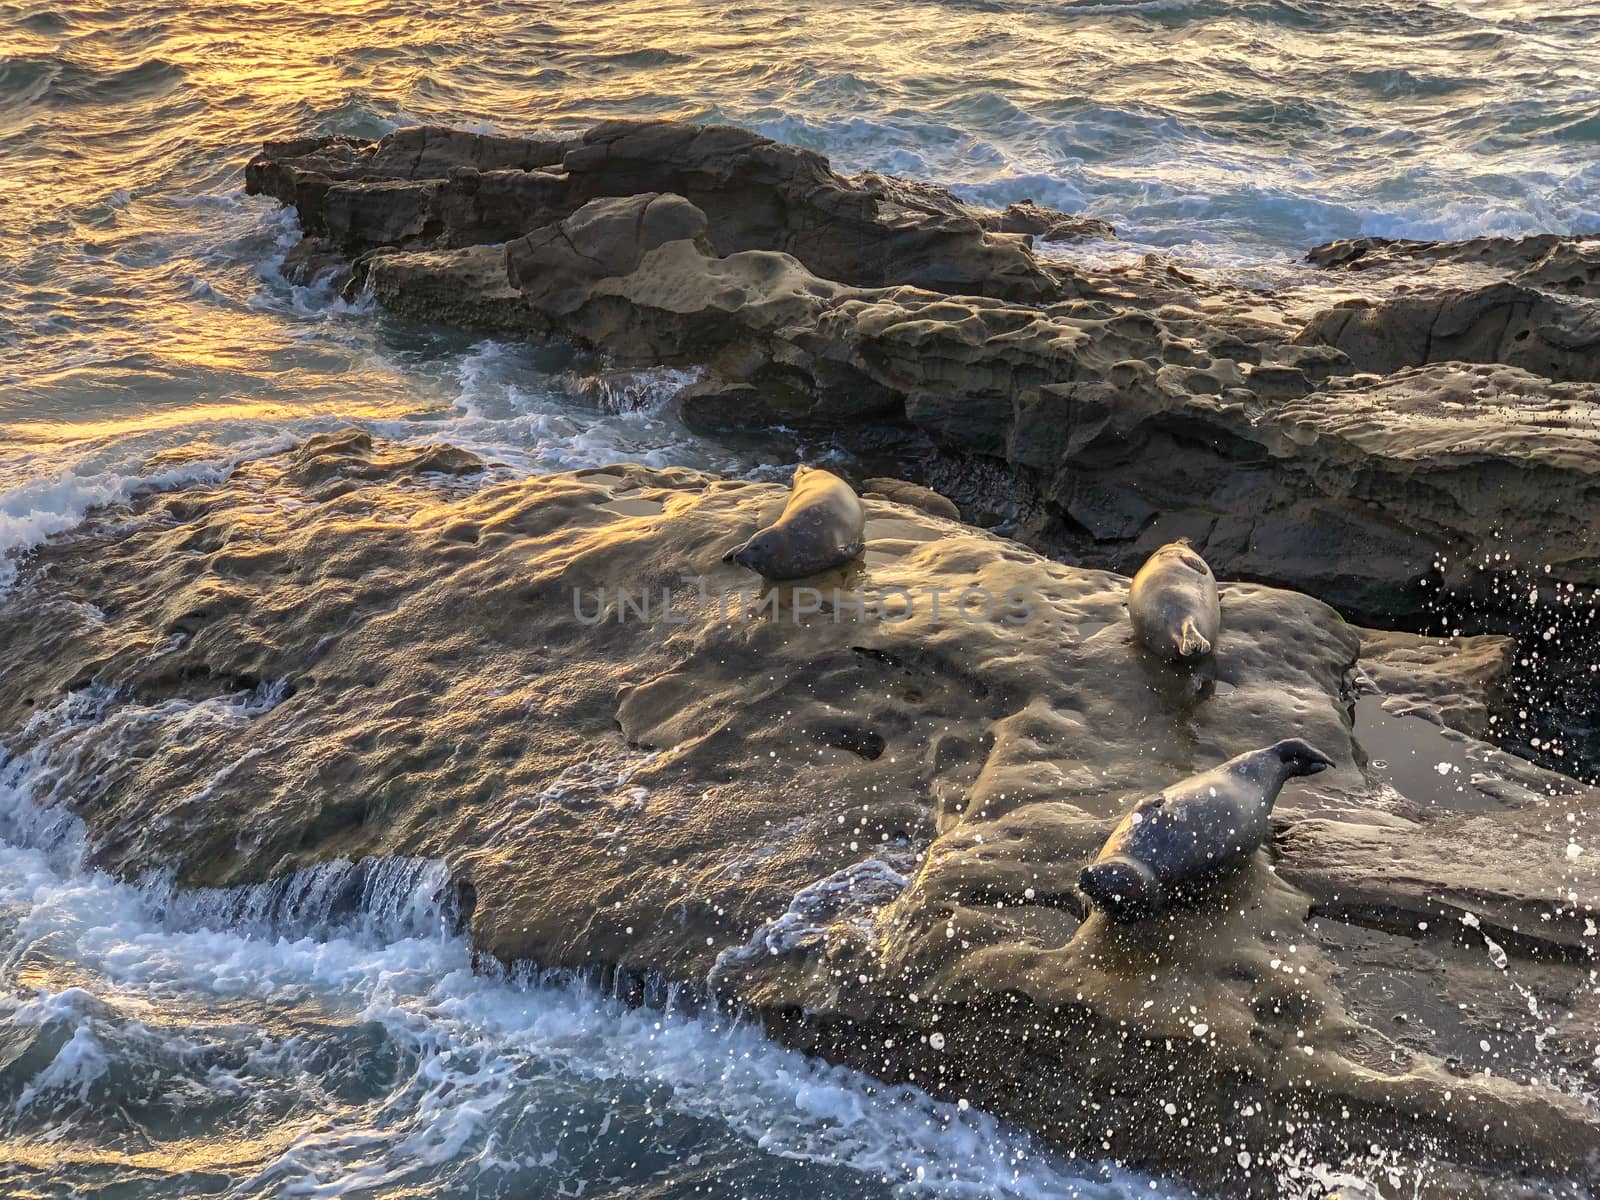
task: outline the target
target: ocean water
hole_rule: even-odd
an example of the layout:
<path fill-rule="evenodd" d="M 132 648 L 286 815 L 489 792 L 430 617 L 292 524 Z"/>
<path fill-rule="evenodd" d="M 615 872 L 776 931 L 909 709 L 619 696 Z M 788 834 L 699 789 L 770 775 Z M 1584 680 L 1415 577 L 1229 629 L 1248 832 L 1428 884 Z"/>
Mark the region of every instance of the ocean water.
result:
<path fill-rule="evenodd" d="M 0 454 L 0 556 L 73 524 L 87 507 L 271 450 L 335 423 L 359 422 L 390 435 L 454 439 L 536 469 L 626 457 L 731 470 L 797 452 L 706 445 L 652 407 L 648 386 L 626 389 L 634 404 L 606 404 L 607 389 L 540 351 L 409 326 L 284 280 L 276 267 L 299 231 L 271 202 L 242 194 L 242 165 L 263 139 L 314 130 L 372 136 L 423 120 L 512 133 L 574 132 L 606 117 L 661 116 L 736 123 L 828 153 L 841 170 L 880 169 L 943 182 L 986 204 L 1027 198 L 1112 219 L 1134 252 L 1160 246 L 1185 261 L 1277 279 L 1311 243 L 1359 233 L 1438 237 L 1600 229 L 1600 4 L 1593 0 L 810 0 L 492 0 L 476 4 L 391 0 L 0 0 Z"/>
<path fill-rule="evenodd" d="M 271 695 L 120 712 L 110 695 L 60 705 L 46 715 L 46 749 L 0 762 L 0 1194 L 11 1200 L 176 1200 L 181 1197 L 649 1197 L 672 1200 L 992 1198 L 996 1200 L 1184 1200 L 1184 1190 L 1129 1172 L 1055 1159 L 1030 1137 L 963 1105 L 938 1101 L 775 1046 L 753 1026 L 714 1012 L 688 1013 L 664 995 L 662 1007 L 632 1008 L 580 981 L 484 973 L 451 919 L 445 864 L 422 859 L 335 863 L 259 888 L 177 894 L 159 878 L 131 886 L 81 868 L 81 827 L 58 806 L 54 765 L 109 719 L 185 723 L 236 719 Z"/>
<path fill-rule="evenodd" d="M 1356 233 L 1432 237 L 1600 230 L 1600 4 L 1589 0 L 805 0 L 249 0 L 0 0 L 0 604 L 20 554 L 103 503 L 224 473 L 238 462 L 346 423 L 414 441 L 448 439 L 530 472 L 628 459 L 748 473 L 831 452 L 778 437 L 712 444 L 685 431 L 659 403 L 678 379 L 646 371 L 622 376 L 562 351 L 421 328 L 286 280 L 278 268 L 299 234 L 291 217 L 242 190 L 242 165 L 263 139 L 312 130 L 374 136 L 417 121 L 515 133 L 571 132 L 612 116 L 728 121 L 825 152 L 841 170 L 879 169 L 937 181 L 988 205 L 1028 199 L 1113 220 L 1132 255 L 1156 248 L 1196 268 L 1281 284 L 1309 244 Z M 119 884 L 80 868 L 72 824 L 40 812 L 40 765 L 0 756 L 0 1196 L 336 1196 L 1118 1196 L 1171 1194 L 1167 1184 L 1060 1162 L 984 1117 L 802 1059 L 719 1016 L 633 1011 L 572 982 L 478 976 L 437 897 L 437 863 L 298 881 L 355 898 L 345 924 L 309 921 L 280 895 L 179 904 L 157 882 Z"/>

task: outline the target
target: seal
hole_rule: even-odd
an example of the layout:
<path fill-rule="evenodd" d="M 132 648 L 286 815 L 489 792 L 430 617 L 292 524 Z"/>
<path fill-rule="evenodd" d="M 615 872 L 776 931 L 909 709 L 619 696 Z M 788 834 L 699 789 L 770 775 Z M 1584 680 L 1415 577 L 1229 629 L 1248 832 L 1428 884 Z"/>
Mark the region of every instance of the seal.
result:
<path fill-rule="evenodd" d="M 1269 816 L 1284 783 L 1293 777 L 1315 774 L 1333 765 L 1331 758 L 1301 739 L 1290 739 L 1240 755 L 1138 802 L 1114 829 L 1095 860 L 1080 873 L 1079 888 L 1091 901 L 1116 920 L 1134 920 L 1157 912 L 1173 900 L 1187 896 L 1203 884 L 1241 868 L 1263 842 L 1269 829 Z"/>
<path fill-rule="evenodd" d="M 802 465 L 794 471 L 791 496 L 779 518 L 741 545 L 724 553 L 723 560 L 736 562 L 770 580 L 788 580 L 809 576 L 846 564 L 864 553 L 864 512 L 858 496 L 845 481 L 827 471 Z"/>
<path fill-rule="evenodd" d="M 1157 549 L 1134 576 L 1130 588 L 1128 608 L 1135 635 L 1149 650 L 1168 662 L 1196 662 L 1212 652 L 1220 630 L 1221 613 L 1216 580 L 1208 564 L 1183 538 Z"/>

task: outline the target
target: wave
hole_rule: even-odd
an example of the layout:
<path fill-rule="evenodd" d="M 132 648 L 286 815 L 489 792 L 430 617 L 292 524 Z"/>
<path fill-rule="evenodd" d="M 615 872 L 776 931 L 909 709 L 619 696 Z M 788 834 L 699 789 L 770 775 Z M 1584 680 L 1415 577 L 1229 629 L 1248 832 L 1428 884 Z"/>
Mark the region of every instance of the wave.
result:
<path fill-rule="evenodd" d="M 152 442 L 147 438 L 114 439 L 66 460 L 56 453 L 18 454 L 8 464 L 8 473 L 21 480 L 0 491 L 0 595 L 16 582 L 21 557 L 50 537 L 75 529 L 92 510 L 128 503 L 149 493 L 187 486 L 220 482 L 241 462 L 285 449 L 297 440 L 292 434 L 269 432 L 214 457 L 199 457 L 173 465 L 151 465 Z"/>
<path fill-rule="evenodd" d="M 62 99 L 87 105 L 106 104 L 125 105 L 162 96 L 182 85 L 188 76 L 188 71 L 179 63 L 157 58 L 144 61 L 120 70 L 84 72 L 80 78 L 63 77 L 58 86 Z"/>
<path fill-rule="evenodd" d="M 121 1127 L 158 1164 L 168 1138 L 203 1139 L 217 1127 L 257 1137 L 243 1159 L 206 1161 L 225 1149 L 192 1140 L 182 1170 L 231 1178 L 227 1196 L 380 1194 L 395 1189 L 551 1194 L 584 1178 L 677 1176 L 733 1179 L 761 1190 L 762 1181 L 862 1196 L 1114 1200 L 1187 1194 L 1131 1171 L 1058 1161 L 1032 1138 L 966 1106 L 872 1079 L 774 1045 L 754 1024 L 711 1009 L 633 1008 L 593 986 L 562 977 L 478 969 L 458 927 L 443 862 L 409 859 L 326 864 L 259 887 L 179 894 L 160 880 L 133 886 L 82 868 L 59 851 L 82 843 L 76 821 L 33 803 L 47 761 L 33 754 L 0 767 L 0 910 L 8 917 L 0 957 L 7 964 L 0 1025 L 13 1051 L 0 1069 L 0 1132 L 26 1163 L 26 1138 L 70 1116 L 73 1132 L 58 1133 L 52 1153 L 79 1162 L 76 1138 Z M 102 695 L 44 717 L 85 738 L 117 702 Z M 175 1179 L 143 1170 L 148 1195 L 168 1195 Z M 168 1113 L 152 1099 L 172 1091 L 182 1108 Z M 115 1176 L 113 1154 L 90 1169 Z M 50 964 L 19 978 L 16 963 Z"/>

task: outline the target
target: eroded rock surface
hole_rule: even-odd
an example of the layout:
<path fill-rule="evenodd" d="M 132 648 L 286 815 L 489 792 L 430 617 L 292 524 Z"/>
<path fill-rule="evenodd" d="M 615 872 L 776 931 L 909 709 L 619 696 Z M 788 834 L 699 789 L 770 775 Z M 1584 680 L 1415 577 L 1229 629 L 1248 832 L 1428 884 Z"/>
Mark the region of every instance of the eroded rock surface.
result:
<path fill-rule="evenodd" d="M 1307 260 L 1319 266 L 1361 272 L 1413 269 L 1416 264 L 1468 264 L 1485 267 L 1498 272 L 1528 271 L 1554 253 L 1564 253 L 1570 248 L 1587 249 L 1600 244 L 1600 237 L 1570 238 L 1552 234 L 1515 238 L 1485 237 L 1455 241 L 1432 241 L 1368 237 L 1340 240 L 1315 247 L 1307 253 Z"/>
<path fill-rule="evenodd" d="M 1358 300 L 1326 311 L 1312 320 L 1301 335 L 1302 340 L 1333 346 L 1345 353 L 1360 371 L 1388 373 L 1407 367 L 1454 362 L 1506 364 L 1557 381 L 1593 381 L 1600 378 L 1600 304 L 1581 298 L 1570 298 L 1507 282 L 1470 290 L 1450 289 L 1398 296 L 1375 304 Z"/>
<path fill-rule="evenodd" d="M 1490 735 L 1490 710 L 1496 706 L 1496 693 L 1507 686 L 1517 645 L 1512 638 L 1494 635 L 1448 638 L 1426 637 L 1410 633 L 1362 629 L 1360 667 L 1380 695 L 1384 696 L 1386 709 L 1398 715 L 1418 715 L 1429 722 L 1481 739 Z"/>
<path fill-rule="evenodd" d="M 823 156 L 729 127 L 659 122 L 610 122 L 568 142 L 483 136 L 436 128 L 402 130 L 373 144 L 340 137 L 269 143 L 247 170 L 248 187 L 274 196 L 305 214 L 306 228 L 353 252 L 432 241 L 451 247 L 503 242 L 556 223 L 597 199 L 671 192 L 705 212 L 709 239 L 722 255 L 757 249 L 785 252 L 826 278 L 867 287 L 906 283 L 937 290 L 1038 299 L 1058 293 L 1056 276 L 1028 255 L 1025 238 L 993 231 L 1033 218 L 1049 234 L 1064 236 L 1066 216 L 1041 210 L 996 217 L 964 206 L 941 189 L 893 188 L 876 176 L 855 183 L 833 173 Z"/>
<path fill-rule="evenodd" d="M 713 433 L 779 424 L 822 431 L 893 425 L 925 440 L 917 479 L 1043 550 L 1125 572 L 1170 538 L 1187 535 L 1222 574 L 1305 589 L 1368 622 L 1417 622 L 1446 592 L 1531 565 L 1555 564 L 1554 582 L 1599 586 L 1592 453 L 1600 411 L 1600 311 L 1591 295 L 1593 241 L 1554 237 L 1457 243 L 1340 242 L 1312 253 L 1331 281 L 1418 272 L 1423 283 L 1328 307 L 1304 322 L 1271 296 L 1195 277 L 1159 260 L 1108 271 L 1040 261 L 1029 241 L 1111 232 L 1031 205 L 986 214 L 933 185 L 874 175 L 839 177 L 820 156 L 740 131 L 663 122 L 615 122 L 562 142 L 484 137 L 445 130 L 403 130 L 373 144 L 335 138 L 269 144 L 248 168 L 249 186 L 295 206 L 314 245 L 301 252 L 308 266 L 342 253 L 385 306 L 419 318 L 572 339 L 633 365 L 694 364 L 702 371 L 679 399 L 686 421 Z"/>
<path fill-rule="evenodd" d="M 708 251 L 699 211 L 679 198 L 652 194 L 596 202 L 555 227 L 508 245 L 512 309 L 534 308 L 545 325 L 631 361 L 710 364 L 712 373 L 680 397 L 685 418 L 698 429 L 735 431 L 770 424 L 837 427 L 904 419 L 963 458 L 1008 463 L 1027 483 L 1016 521 L 1020 537 L 1042 548 L 1130 571 L 1158 544 L 1185 535 L 1226 573 L 1299 586 L 1357 614 L 1415 613 L 1432 599 L 1423 585 L 1467 586 L 1486 552 L 1514 548 L 1521 561 L 1553 564 L 1560 582 L 1600 579 L 1594 544 L 1600 405 L 1596 385 L 1556 385 L 1516 369 L 1445 366 L 1386 378 L 1340 377 L 1305 395 L 1309 377 L 1326 365 L 1311 346 L 1263 343 L 1249 349 L 1257 363 L 1217 357 L 1219 332 L 1181 314 L 1120 311 L 1099 300 L 1039 309 L 979 298 L 944 298 L 907 288 L 862 291 L 817 278 L 788 256 L 756 250 L 720 258 Z M 387 255 L 370 265 L 373 290 L 390 307 L 423 315 L 436 310 L 432 291 L 416 277 L 439 278 L 436 253 Z M 443 290 L 473 297 L 478 250 L 460 253 L 464 273 Z M 934 477 L 960 502 L 964 481 Z M 1282 391 L 1269 404 L 1251 387 Z"/>
<path fill-rule="evenodd" d="M 866 561 L 839 575 L 769 591 L 719 556 L 782 509 L 784 488 L 626 465 L 520 481 L 449 448 L 378 445 L 356 433 L 318 436 L 293 453 L 102 517 L 40 549 L 0 618 L 0 744 L 48 762 L 41 801 L 68 802 L 86 823 L 92 861 L 125 874 L 174 868 L 185 885 L 251 882 L 342 855 L 439 855 L 457 879 L 477 947 L 500 958 L 690 983 L 750 1005 L 792 1042 L 1025 1122 L 1063 1149 L 1186 1174 L 1233 1194 L 1283 1195 L 1298 1171 L 1379 1148 L 1438 1159 L 1416 1195 L 1490 1194 L 1513 1168 L 1584 1179 L 1600 1120 L 1578 1097 L 1600 1081 L 1582 1048 L 1600 890 L 1587 824 L 1594 794 L 1539 773 L 1475 811 L 1417 817 L 1373 781 L 1350 727 L 1360 637 L 1319 601 L 1257 585 L 1225 584 L 1214 693 L 1141 658 L 1128 637 L 1124 577 L 1065 565 L 918 508 L 869 497 Z M 1207 904 L 1128 928 L 1082 913 L 1073 880 L 1129 802 L 1222 759 L 1293 733 L 1319 745 L 1339 766 L 1284 792 L 1278 842 Z M 1487 965 L 1461 976 L 1473 1009 L 1383 991 L 1372 963 L 1429 970 L 1459 949 Z M 882 620 L 831 595 L 833 587 L 883 599 Z M 1487 1029 L 1526 1001 L 1524 978 L 1540 1021 Z M 1482 1025 L 1493 1072 L 1457 1050 Z"/>

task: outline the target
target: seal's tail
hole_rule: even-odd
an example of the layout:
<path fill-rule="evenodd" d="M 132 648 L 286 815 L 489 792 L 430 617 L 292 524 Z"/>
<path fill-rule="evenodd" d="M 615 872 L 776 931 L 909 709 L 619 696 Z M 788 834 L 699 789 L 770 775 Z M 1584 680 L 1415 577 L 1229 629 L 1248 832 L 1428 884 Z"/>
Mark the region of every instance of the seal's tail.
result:
<path fill-rule="evenodd" d="M 1202 656 L 1211 653 L 1212 643 L 1199 633 L 1192 618 L 1185 618 L 1180 629 L 1178 647 L 1180 655 L 1185 658 Z"/>

